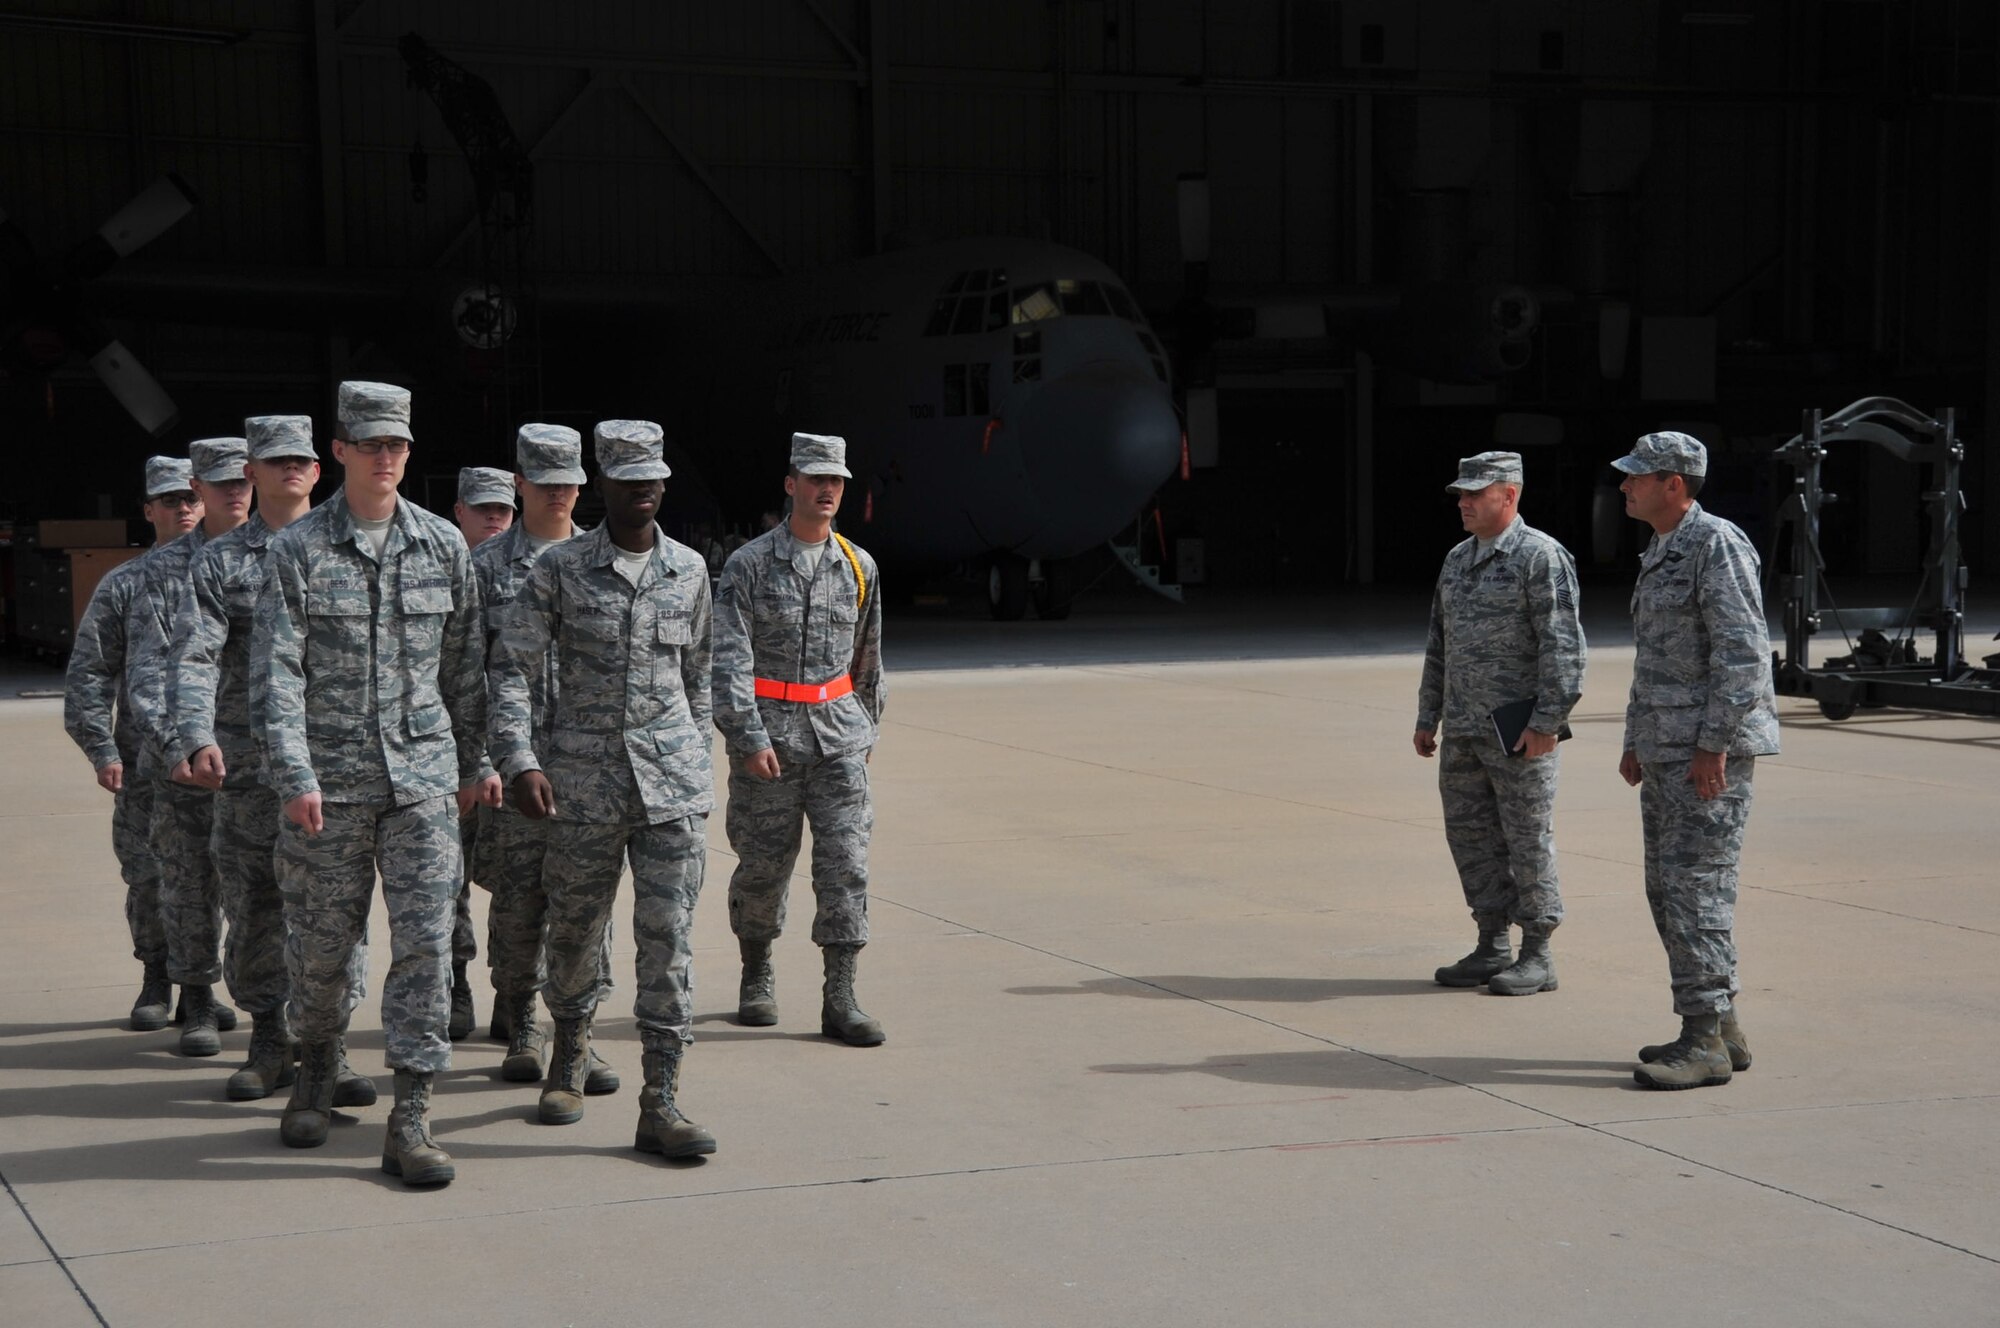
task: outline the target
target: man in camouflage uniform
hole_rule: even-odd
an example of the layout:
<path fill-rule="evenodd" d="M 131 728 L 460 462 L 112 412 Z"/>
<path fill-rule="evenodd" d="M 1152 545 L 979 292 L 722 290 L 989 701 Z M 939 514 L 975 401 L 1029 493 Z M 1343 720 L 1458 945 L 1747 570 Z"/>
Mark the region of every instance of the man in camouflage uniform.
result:
<path fill-rule="evenodd" d="M 456 897 L 452 949 L 452 980 L 448 1034 L 454 1043 L 468 1037 L 477 1022 L 467 968 L 478 952 L 470 905 L 470 889 L 475 877 L 475 843 L 482 816 L 476 810 L 461 823 L 461 847 L 465 878 Z M 471 551 L 508 531 L 514 523 L 514 475 L 493 467 L 466 467 L 459 471 L 453 518 Z"/>
<path fill-rule="evenodd" d="M 662 535 L 654 523 L 667 475 L 659 426 L 645 421 L 608 421 L 594 431 L 606 522 L 591 533 L 552 547 L 536 562 L 502 630 L 494 679 L 492 747 L 520 810 L 531 820 L 552 819 L 542 873 L 547 899 L 547 1003 L 555 1019 L 555 1041 L 538 1115 L 547 1124 L 571 1124 L 583 1115 L 590 1034 L 601 974 L 601 947 L 623 866 L 628 859 L 633 873 L 637 980 L 635 1007 L 646 1074 L 634 1147 L 673 1158 L 713 1153 L 715 1137 L 683 1115 L 677 1103 L 680 1068 L 692 1032 L 690 927 L 705 869 L 705 819 L 714 804 L 709 738 L 711 606 L 705 566 L 698 554 Z M 558 682 L 545 728 L 536 724 L 534 696 L 551 668 Z"/>
<path fill-rule="evenodd" d="M 147 553 L 115 567 L 100 580 L 78 626 L 67 669 L 64 711 L 65 730 L 91 762 L 99 786 L 113 794 L 112 843 L 126 887 L 125 911 L 136 957 L 144 967 L 141 991 L 131 1011 L 130 1027 L 152 1032 L 167 1026 L 172 1000 L 166 936 L 160 910 L 160 872 L 149 843 L 155 784 L 152 771 L 141 766 L 143 746 L 129 694 L 127 621 L 130 608 L 146 577 L 146 563 L 153 553 L 193 530 L 203 516 L 200 500 L 193 494 L 190 464 L 184 459 L 156 456 L 146 462 L 144 516 L 154 529 L 155 545 Z"/>
<path fill-rule="evenodd" d="M 383 986 L 385 1057 L 396 1079 L 381 1168 L 411 1185 L 448 1183 L 456 1169 L 428 1132 L 433 1076 L 449 1066 L 449 946 L 453 899 L 462 879 L 457 819 L 475 803 L 496 801 L 501 787 L 484 758 L 485 699 L 479 647 L 479 602 L 465 541 L 451 525 L 397 496 L 412 444 L 409 392 L 385 383 L 341 383 L 334 454 L 346 477 L 339 493 L 273 537 L 252 645 L 251 672 L 262 688 L 267 779 L 285 815 L 278 842 L 278 872 L 287 932 L 287 968 L 299 1016 L 301 1063 L 280 1131 L 284 1144 L 317 1147 L 327 1136 L 353 951 L 362 938 L 378 868 L 391 923 L 393 960 Z"/>
<path fill-rule="evenodd" d="M 1439 753 L 1438 727 L 1444 723 L 1439 781 L 1448 841 L 1479 936 L 1474 951 L 1433 975 L 1442 986 L 1485 986 L 1498 995 L 1522 995 L 1557 989 L 1548 939 L 1563 917 L 1551 823 L 1559 771 L 1557 745 L 1570 711 L 1580 697 L 1586 646 L 1579 619 L 1577 581 L 1572 558 L 1557 541 L 1526 524 L 1517 513 L 1524 470 L 1519 454 L 1491 451 L 1462 460 L 1452 492 L 1468 537 L 1448 553 L 1433 599 L 1413 746 L 1426 759 Z M 1511 750 L 1503 749 L 1493 716 L 1496 708 L 1532 700 L 1532 715 Z M 1520 958 L 1514 959 L 1509 936 L 1510 921 L 1523 929 Z"/>
<path fill-rule="evenodd" d="M 227 1081 L 231 1100 L 258 1100 L 293 1081 L 292 1048 L 285 1019 L 290 986 L 285 967 L 283 918 L 273 858 L 281 817 L 275 796 L 263 781 L 263 755 L 249 673 L 250 639 L 265 579 L 266 553 L 272 536 L 308 511 L 319 470 L 307 416 L 258 416 L 244 422 L 256 511 L 244 524 L 207 542 L 193 560 L 176 621 L 166 679 L 172 741 L 167 754 L 177 778 L 215 793 L 211 854 L 217 866 L 228 929 L 223 968 L 233 998 L 252 1014 L 253 1029 L 247 1062 Z M 365 1106 L 377 1100 L 373 1082 L 346 1069 L 343 1046 L 335 1105 Z M 365 982 L 365 947 L 358 946 L 350 976 L 350 1009 L 361 999 Z"/>
<path fill-rule="evenodd" d="M 741 547 L 727 559 L 717 590 L 714 711 L 731 759 L 727 835 L 740 860 L 729 889 L 729 915 L 743 957 L 738 1022 L 759 1027 L 777 1023 L 771 945 L 782 932 L 788 885 L 806 821 L 813 830 L 812 882 L 817 904 L 811 939 L 824 950 L 822 1034 L 859 1047 L 883 1043 L 882 1026 L 859 1009 L 853 989 L 858 955 L 867 940 L 867 854 L 873 813 L 866 768 L 885 702 L 878 575 L 874 559 L 831 530 L 848 479 L 844 439 L 795 433 L 785 488 L 794 505 L 789 519 Z"/>
<path fill-rule="evenodd" d="M 221 1050 L 219 1032 L 236 1021 L 213 996 L 213 984 L 221 978 L 222 911 L 220 877 L 210 846 L 214 815 L 213 791 L 194 784 L 168 755 L 176 745 L 168 708 L 169 649 L 184 601 L 190 565 L 207 543 L 247 521 L 252 492 L 246 473 L 247 449 L 241 437 L 199 439 L 190 445 L 192 483 L 205 511 L 200 525 L 148 558 L 145 582 L 128 617 L 132 702 L 150 757 L 141 759 L 155 772 L 155 805 L 150 842 L 160 865 L 162 914 L 168 936 L 169 976 L 183 987 L 185 1022 L 179 1040 L 180 1051 L 187 1056 L 212 1056 Z"/>
<path fill-rule="evenodd" d="M 481 811 L 473 880 L 490 891 L 488 955 L 496 995 L 492 1034 L 509 1042 L 500 1077 L 512 1082 L 535 1082 L 544 1078 L 547 1031 L 534 1014 L 536 999 L 546 980 L 543 940 L 547 901 L 542 879 L 549 823 L 526 817 L 504 800 L 500 808 Z M 580 435 L 565 426 L 531 423 L 517 430 L 517 461 L 522 474 L 508 477 L 522 504 L 521 522 L 475 551 L 473 560 L 485 617 L 489 712 L 495 707 L 499 634 L 535 563 L 548 549 L 580 533 L 570 518 L 585 476 Z M 557 680 L 554 646 L 532 693 L 532 728 L 536 750 L 546 750 Z M 620 1077 L 592 1045 L 585 1091 L 591 1096 L 616 1092 Z M 606 927 L 599 1004 L 612 989 L 609 971 L 610 924 Z"/>
<path fill-rule="evenodd" d="M 1653 527 L 1632 598 L 1636 652 L 1619 772 L 1628 784 L 1640 786 L 1647 897 L 1667 955 L 1681 1037 L 1670 1043 L 1641 1047 L 1635 1079 L 1644 1088 L 1681 1089 L 1722 1084 L 1750 1065 L 1750 1052 L 1733 1002 L 1739 990 L 1733 929 L 1742 838 L 1751 804 L 1756 758 L 1779 752 L 1779 729 L 1757 553 L 1738 526 L 1706 513 L 1695 500 L 1705 480 L 1707 452 L 1698 439 L 1672 431 L 1642 435 L 1629 455 L 1617 460 L 1628 514 Z"/>

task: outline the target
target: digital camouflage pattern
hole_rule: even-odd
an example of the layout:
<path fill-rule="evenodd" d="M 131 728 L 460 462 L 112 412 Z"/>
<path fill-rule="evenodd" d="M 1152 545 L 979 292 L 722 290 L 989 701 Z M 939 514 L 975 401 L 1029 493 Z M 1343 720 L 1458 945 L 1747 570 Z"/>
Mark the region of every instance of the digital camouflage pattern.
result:
<path fill-rule="evenodd" d="M 136 959 L 164 964 L 168 953 L 159 907 L 159 871 L 149 843 L 155 791 L 153 784 L 136 773 L 141 738 L 130 705 L 126 676 L 128 611 L 142 581 L 149 552 L 114 568 L 101 579 L 78 625 L 67 668 L 64 707 L 64 728 L 95 769 L 122 762 L 126 776 L 113 801 L 112 843 L 126 889 L 125 910 Z"/>
<path fill-rule="evenodd" d="M 556 1019 L 590 1017 L 597 1009 L 613 905 L 623 867 L 629 859 L 634 883 L 633 927 L 637 950 L 637 982 L 634 1010 L 643 1045 L 649 1050 L 691 1042 L 692 1003 L 691 926 L 705 874 L 706 832 L 703 818 L 693 816 L 650 824 L 597 824 L 573 821 L 552 822 L 545 878 L 549 898 L 545 1002 Z"/>
<path fill-rule="evenodd" d="M 1738 984 L 1733 926 L 1741 843 L 1752 800 L 1755 757 L 1778 752 L 1779 730 L 1756 552 L 1740 528 L 1704 512 L 1697 502 L 1674 529 L 1649 541 L 1632 599 L 1636 653 L 1623 745 L 1642 765 L 1641 804 L 1648 900 L 1668 958 L 1677 1013 L 1700 1016 L 1726 1010 Z M 1712 800 L 1700 799 L 1688 775 L 1697 749 L 1726 754 L 1725 791 Z"/>
<path fill-rule="evenodd" d="M 449 943 L 453 897 L 462 878 L 454 798 L 443 795 L 400 806 L 370 803 L 324 802 L 324 829 L 314 837 L 287 821 L 280 824 L 277 868 L 284 903 L 286 965 L 295 1000 L 295 1033 L 302 1043 L 328 1042 L 343 1033 L 354 1001 L 349 968 L 364 937 L 379 865 L 392 938 L 392 959 L 381 989 L 386 1064 L 392 1069 L 434 1072 L 449 1068 Z"/>
<path fill-rule="evenodd" d="M 1490 733 L 1474 738 L 1443 737 L 1439 752 L 1439 782 L 1447 838 L 1470 914 L 1487 930 L 1514 923 L 1531 935 L 1552 933 L 1564 916 L 1551 823 L 1558 781 L 1558 752 L 1532 759 L 1505 756 Z"/>
<path fill-rule="evenodd" d="M 647 1045 L 688 1041 L 691 1016 L 689 928 L 705 870 L 705 816 L 714 806 L 709 736 L 712 614 L 705 565 L 697 554 L 656 531 L 654 553 L 635 586 L 616 571 L 608 527 L 548 548 L 533 567 L 497 642 L 493 672 L 495 757 L 510 780 L 540 768 L 552 784 L 556 809 L 540 871 L 546 898 L 546 1004 L 557 1019 L 585 1017 L 596 1009 L 616 885 L 628 859 L 633 873 L 638 982 L 634 1010 Z M 539 675 L 552 668 L 556 679 L 545 749 L 537 749 L 533 698 Z M 525 959 L 525 934 L 515 942 L 515 963 Z"/>
<path fill-rule="evenodd" d="M 480 657 L 478 592 L 464 541 L 454 526 L 399 499 L 379 564 L 359 539 L 343 491 L 275 535 L 268 546 L 269 572 L 252 641 L 252 675 L 263 681 L 268 781 L 280 804 L 314 790 L 322 793 L 325 828 L 316 838 L 285 821 L 279 830 L 278 869 L 287 933 L 287 961 L 302 1042 L 329 1040 L 345 1026 L 350 967 L 362 939 L 378 867 L 390 918 L 393 957 L 381 997 L 388 1065 L 393 1069 L 433 1073 L 449 1066 L 448 1021 L 453 900 L 464 879 L 454 792 L 490 774 L 483 750 L 485 699 Z"/>
<path fill-rule="evenodd" d="M 270 566 L 252 641 L 252 672 L 267 689 L 265 703 L 268 781 L 283 803 L 317 789 L 327 801 L 379 802 L 402 806 L 453 792 L 492 773 L 484 755 L 486 707 L 480 643 L 480 606 L 466 545 L 456 528 L 407 501 L 397 501 L 380 566 L 360 542 L 342 490 L 276 535 L 269 543 Z"/>
<path fill-rule="evenodd" d="M 219 876 L 222 910 L 229 924 L 223 954 L 223 975 L 235 1004 L 253 1012 L 267 1012 L 287 1003 L 290 992 L 285 956 L 285 926 L 274 855 L 282 816 L 276 797 L 264 786 L 226 787 L 215 795 L 210 851 Z M 365 979 L 365 952 L 358 950 L 361 971 L 351 976 L 355 980 Z"/>
<path fill-rule="evenodd" d="M 1433 596 L 1416 727 L 1495 742 L 1490 715 L 1500 705 L 1534 696 L 1537 702 L 1529 725 L 1541 733 L 1558 733 L 1580 696 L 1587 650 L 1578 614 L 1578 585 L 1572 558 L 1558 542 L 1517 518 L 1481 553 L 1477 539 L 1467 537 L 1448 553 Z"/>
<path fill-rule="evenodd" d="M 881 596 L 876 562 L 863 550 L 854 548 L 869 586 L 865 604 L 846 552 L 832 540 L 812 569 L 787 525 L 781 524 L 730 555 L 717 591 L 715 709 L 731 760 L 728 837 L 739 859 L 728 893 L 732 930 L 746 940 L 774 939 L 783 927 L 789 881 L 806 821 L 813 829 L 814 940 L 820 944 L 863 944 L 867 938 L 866 903 L 868 846 L 873 810 L 865 767 L 887 699 L 881 656 Z M 849 674 L 854 692 L 827 703 L 803 703 L 754 696 L 756 677 L 788 682 L 821 682 Z M 776 781 L 761 780 L 743 770 L 743 758 L 774 747 L 782 772 Z"/>
<path fill-rule="evenodd" d="M 606 527 L 549 548 L 536 563 L 500 635 L 492 681 L 494 701 L 491 743 L 495 761 L 510 782 L 528 769 L 542 769 L 555 788 L 557 820 L 649 824 L 705 813 L 714 806 L 710 753 L 711 607 L 705 563 L 693 551 L 657 533 L 655 550 L 636 588 L 613 569 L 615 553 Z M 536 682 L 550 666 L 552 648 L 556 682 L 551 721 L 542 748 L 536 746 L 533 700 Z"/>
<path fill-rule="evenodd" d="M 1469 910 L 1486 926 L 1515 922 L 1532 935 L 1551 932 L 1563 917 L 1552 823 L 1560 757 L 1554 752 L 1533 759 L 1504 752 L 1494 730 L 1491 713 L 1504 704 L 1534 697 L 1530 727 L 1547 735 L 1559 732 L 1580 696 L 1587 657 L 1573 560 L 1560 543 L 1517 518 L 1482 551 L 1476 538 L 1467 537 L 1448 553 L 1434 594 L 1417 717 L 1418 729 L 1443 729 L 1438 776 L 1447 837 Z"/>
<path fill-rule="evenodd" d="M 175 739 L 169 701 L 171 645 L 186 599 L 190 567 L 211 541 L 200 525 L 147 557 L 145 578 L 128 611 L 130 695 L 142 742 L 140 768 L 156 785 L 150 843 L 160 867 L 160 914 L 166 934 L 169 978 L 179 984 L 212 985 L 222 977 L 222 923 L 221 884 L 211 849 L 215 796 L 210 790 L 171 782 Z"/>
<path fill-rule="evenodd" d="M 788 887 L 807 821 L 813 829 L 811 879 L 816 905 L 811 937 L 817 945 L 864 945 L 869 938 L 867 914 L 868 851 L 874 816 L 864 752 L 833 756 L 780 755 L 780 778 L 769 781 L 747 773 L 742 758 L 731 758 L 726 824 L 729 841 L 740 859 L 729 887 L 728 908 L 732 932 L 748 941 L 770 941 L 781 935 L 786 916 Z"/>
<path fill-rule="evenodd" d="M 1741 845 L 1752 801 L 1755 757 L 1729 757 L 1726 767 L 1727 788 L 1714 799 L 1701 800 L 1689 778 L 1689 760 L 1646 763 L 1640 790 L 1647 900 L 1667 955 L 1676 1013 L 1684 1016 L 1726 1012 L 1739 989 L 1733 929 Z"/>
<path fill-rule="evenodd" d="M 259 514 L 253 514 L 245 524 L 209 541 L 192 561 L 174 619 L 166 672 L 170 764 L 188 760 L 199 748 L 214 745 L 221 751 L 226 771 L 225 787 L 238 789 L 261 787 L 262 743 L 253 717 L 261 709 L 253 703 L 249 647 L 266 578 L 268 545 L 274 534 Z"/>
<path fill-rule="evenodd" d="M 1749 539 L 1731 522 L 1709 515 L 1696 502 L 1673 531 L 1650 539 L 1631 601 L 1637 654 L 1626 718 L 1624 746 L 1644 763 L 1691 758 L 1697 748 L 1734 757 L 1776 754 L 1779 735 L 1769 641 L 1760 588 L 1760 561 Z"/>
<path fill-rule="evenodd" d="M 881 655 L 882 610 L 878 570 L 872 556 L 854 546 L 870 589 L 863 607 L 853 568 L 838 543 L 830 541 L 814 570 L 786 525 L 782 524 L 740 547 L 725 563 L 716 591 L 714 714 L 731 756 L 747 756 L 771 747 L 779 753 L 841 755 L 872 749 L 887 697 Z M 785 682 L 818 683 L 849 674 L 854 692 L 831 702 L 809 704 L 754 696 L 754 680 L 759 677 Z"/>
<path fill-rule="evenodd" d="M 162 780 L 156 782 L 150 845 L 161 866 L 160 914 L 167 941 L 169 979 L 177 984 L 212 985 L 222 977 L 222 929 L 221 884 L 211 848 L 216 795 L 208 790 Z"/>
<path fill-rule="evenodd" d="M 509 800 L 499 809 L 480 809 L 472 874 L 475 881 L 492 893 L 488 914 L 488 960 L 496 991 L 540 991 L 546 980 L 543 935 L 547 906 L 543 867 L 550 825 L 522 816 Z M 494 706 L 493 682 L 501 630 L 538 556 L 523 524 L 518 524 L 473 551 L 473 567 L 480 584 L 485 625 L 490 711 Z M 575 431 L 556 426 L 523 425 L 518 445 L 523 465 L 536 464 L 536 474 L 558 477 L 535 482 L 569 483 L 577 447 Z M 558 672 L 553 638 L 542 667 L 530 685 L 531 735 L 536 751 L 546 750 Z M 610 989 L 608 954 L 611 932 L 606 928 L 604 992 Z M 582 533 L 572 526 L 570 538 Z"/>
<path fill-rule="evenodd" d="M 133 773 L 141 739 L 130 701 L 127 671 L 129 611 L 146 577 L 146 564 L 154 551 L 149 551 L 108 571 L 98 584 L 78 624 L 66 671 L 64 722 L 66 732 L 90 762 L 94 771 L 122 761 L 128 775 Z"/>

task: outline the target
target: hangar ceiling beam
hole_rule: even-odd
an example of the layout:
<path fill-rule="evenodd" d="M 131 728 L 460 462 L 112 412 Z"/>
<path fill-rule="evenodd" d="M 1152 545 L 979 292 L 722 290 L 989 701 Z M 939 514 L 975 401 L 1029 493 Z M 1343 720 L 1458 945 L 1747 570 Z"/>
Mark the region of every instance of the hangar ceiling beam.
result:
<path fill-rule="evenodd" d="M 619 87 L 641 112 L 659 135 L 680 158 L 689 171 L 707 191 L 776 274 L 782 275 L 786 270 L 785 265 L 710 173 L 703 161 L 677 137 L 644 96 L 636 89 L 621 81 Z"/>
<path fill-rule="evenodd" d="M 539 161 L 545 148 L 583 105 L 605 86 L 587 69 L 581 83 L 526 151 L 528 161 L 533 164 Z M 477 232 L 481 218 L 476 204 L 473 212 L 433 260 L 432 268 L 445 267 L 469 239 Z"/>
<path fill-rule="evenodd" d="M 852 41 L 840 29 L 816 0 L 798 0 L 802 5 L 846 54 L 855 70 L 868 69 L 869 61 Z"/>

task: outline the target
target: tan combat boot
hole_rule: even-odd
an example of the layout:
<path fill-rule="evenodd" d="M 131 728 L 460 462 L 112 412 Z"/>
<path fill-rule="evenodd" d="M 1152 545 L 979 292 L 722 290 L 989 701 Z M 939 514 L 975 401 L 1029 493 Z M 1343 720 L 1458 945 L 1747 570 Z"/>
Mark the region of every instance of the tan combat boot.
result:
<path fill-rule="evenodd" d="M 170 1020 L 173 995 L 164 960 L 152 960 L 145 963 L 141 991 L 131 1011 L 130 1026 L 135 1031 L 154 1031 L 164 1028 Z"/>
<path fill-rule="evenodd" d="M 338 1056 L 335 1042 L 304 1043 L 291 1098 L 284 1111 L 280 1132 L 282 1142 L 288 1147 L 309 1148 L 321 1146 L 326 1142 L 331 1119 L 333 1090 Z"/>
<path fill-rule="evenodd" d="M 779 1016 L 775 995 L 775 977 L 771 955 L 771 942 L 739 938 L 742 967 L 737 1022 L 744 1026 L 762 1027 L 776 1025 Z"/>
<path fill-rule="evenodd" d="M 183 985 L 184 1022 L 179 1037 L 179 1049 L 182 1055 L 193 1057 L 206 1057 L 216 1055 L 221 1051 L 219 1009 L 209 985 Z"/>
<path fill-rule="evenodd" d="M 1719 1032 L 1720 1017 L 1715 1014 L 1683 1016 L 1683 1030 L 1680 1038 L 1664 1047 L 1656 1060 L 1635 1070 L 1633 1079 L 1642 1087 L 1665 1090 L 1678 1090 L 1727 1084 L 1732 1076 L 1731 1061 Z"/>
<path fill-rule="evenodd" d="M 435 1143 L 427 1127 L 433 1074 L 398 1069 L 394 1075 L 395 1104 L 389 1116 L 381 1163 L 383 1172 L 401 1178 L 406 1186 L 444 1185 L 455 1179 L 455 1167 L 450 1156 Z"/>
<path fill-rule="evenodd" d="M 588 1073 L 589 1022 L 588 1018 L 556 1018 L 553 1046 L 545 1086 L 539 1101 L 538 1116 L 543 1123 L 554 1125 L 572 1124 L 581 1119 L 584 1113 L 584 1082 Z"/>
<path fill-rule="evenodd" d="M 1733 1001 L 1731 1009 L 1721 1015 L 1719 1032 L 1729 1056 L 1732 1072 L 1744 1072 L 1751 1066 L 1752 1058 L 1745 1034 L 1740 1023 L 1737 1009 Z M 1643 1045 L 1638 1052 L 1638 1059 L 1643 1063 L 1657 1062 L 1673 1043 Z"/>
<path fill-rule="evenodd" d="M 371 1079 L 353 1070 L 348 1062 L 343 1037 L 335 1038 L 336 1061 L 332 1105 L 338 1107 L 363 1107 L 375 1104 L 378 1099 L 377 1088 Z"/>
<path fill-rule="evenodd" d="M 295 1079 L 291 1042 L 285 1024 L 284 1007 L 280 1005 L 269 1010 L 252 1012 L 253 1026 L 246 1063 L 227 1080 L 226 1095 L 232 1101 L 258 1100 L 267 1097 L 278 1088 L 289 1086 Z"/>
<path fill-rule="evenodd" d="M 1490 992 L 1499 995 L 1516 996 L 1557 990 L 1558 982 L 1550 953 L 1550 940 L 1547 934 L 1524 934 L 1519 957 L 1512 965 L 1493 975 L 1487 984 Z"/>
<path fill-rule="evenodd" d="M 1440 985 L 1463 988 L 1484 985 L 1496 974 L 1508 968 L 1513 962 L 1508 923 L 1504 917 L 1483 916 L 1475 918 L 1478 928 L 1478 942 L 1474 950 L 1453 964 L 1438 968 L 1433 979 Z"/>
<path fill-rule="evenodd" d="M 668 1051 L 647 1050 L 643 1052 L 645 1083 L 642 1093 L 634 1146 L 639 1151 L 658 1154 L 670 1159 L 712 1154 L 716 1151 L 716 1142 L 710 1131 L 688 1120 L 681 1112 L 676 1101 L 679 1075 L 685 1048 L 677 1046 Z"/>
<path fill-rule="evenodd" d="M 510 992 L 496 1000 L 496 1014 L 504 1005 L 509 1035 L 507 1051 L 501 1066 L 500 1077 L 507 1082 L 535 1082 L 545 1076 L 548 1039 L 547 1030 L 537 1019 L 535 1011 L 536 993 L 530 990 L 525 992 Z"/>
<path fill-rule="evenodd" d="M 453 1042 L 462 1041 L 470 1035 L 476 1023 L 473 996 L 467 973 L 467 963 L 458 960 L 452 965 L 453 979 L 451 987 L 447 1031 L 448 1039 Z"/>
<path fill-rule="evenodd" d="M 864 1047 L 880 1045 L 886 1040 L 882 1025 L 858 1008 L 854 987 L 860 945 L 827 945 L 823 950 L 825 975 L 823 989 L 822 1034 L 853 1046 Z"/>

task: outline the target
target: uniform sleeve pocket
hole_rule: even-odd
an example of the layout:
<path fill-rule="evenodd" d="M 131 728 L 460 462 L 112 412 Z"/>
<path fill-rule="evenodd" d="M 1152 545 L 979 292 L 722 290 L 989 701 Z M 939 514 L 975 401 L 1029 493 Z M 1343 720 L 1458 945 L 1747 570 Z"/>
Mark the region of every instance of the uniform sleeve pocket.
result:
<path fill-rule="evenodd" d="M 682 752 L 699 741 L 702 735 L 692 727 L 679 727 L 655 731 L 654 736 L 658 752 L 663 756 L 671 756 Z"/>
<path fill-rule="evenodd" d="M 414 710 L 407 716 L 406 725 L 410 737 L 430 736 L 447 730 L 450 725 L 449 715 L 442 706 L 429 706 Z"/>

